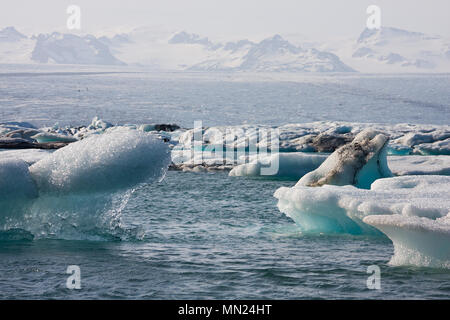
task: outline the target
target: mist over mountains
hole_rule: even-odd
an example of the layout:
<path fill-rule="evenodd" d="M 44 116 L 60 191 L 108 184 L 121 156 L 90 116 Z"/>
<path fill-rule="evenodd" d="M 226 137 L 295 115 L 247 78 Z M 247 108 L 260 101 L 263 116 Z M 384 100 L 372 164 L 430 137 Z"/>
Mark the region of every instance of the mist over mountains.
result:
<path fill-rule="evenodd" d="M 206 37 L 184 31 L 173 33 L 156 31 L 146 27 L 136 28 L 129 32 L 106 36 L 82 35 L 57 32 L 27 36 L 10 26 L 0 30 L 0 64 L 63 64 L 84 65 L 139 66 L 157 70 L 243 72 L 424 72 L 450 72 L 450 41 L 438 36 L 388 27 L 371 30 L 365 28 L 357 39 L 348 39 L 327 43 L 299 43 L 277 34 L 258 41 L 246 39 L 239 39 L 231 41 L 215 41 Z"/>

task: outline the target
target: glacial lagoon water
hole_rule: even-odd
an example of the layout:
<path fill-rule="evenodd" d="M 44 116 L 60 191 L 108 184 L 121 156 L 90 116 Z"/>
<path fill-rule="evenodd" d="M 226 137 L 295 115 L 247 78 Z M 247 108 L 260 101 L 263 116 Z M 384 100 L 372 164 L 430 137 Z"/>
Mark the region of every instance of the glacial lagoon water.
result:
<path fill-rule="evenodd" d="M 223 299 L 376 299 L 435 298 L 448 299 L 450 295 L 450 274 L 449 270 L 403 266 L 395 267 L 388 264 L 393 252 L 392 242 L 385 236 L 317 234 L 302 233 L 292 221 L 277 209 L 273 192 L 283 186 L 290 187 L 296 182 L 276 179 L 229 177 L 226 172 L 202 173 L 169 171 L 161 182 L 143 184 L 136 188 L 120 213 L 120 223 L 104 230 L 77 230 L 78 238 L 56 233 L 29 234 L 15 230 L 0 233 L 0 298 L 63 299 L 93 298 L 198 299 L 218 298 Z M 101 74 L 20 74 L 0 76 L 0 121 L 27 121 L 39 127 L 46 125 L 84 125 L 96 115 L 113 123 L 176 123 L 186 128 L 193 127 L 193 120 L 202 120 L 205 125 L 231 125 L 248 123 L 277 125 L 325 120 L 338 120 L 360 122 L 449 124 L 450 118 L 450 75 L 340 75 L 336 76 L 250 75 L 155 74 L 151 73 Z M 66 270 L 69 265 L 79 265 L 81 272 L 81 290 L 66 289 Z M 368 290 L 367 285 L 367 267 L 377 265 L 381 270 L 381 290 Z"/>

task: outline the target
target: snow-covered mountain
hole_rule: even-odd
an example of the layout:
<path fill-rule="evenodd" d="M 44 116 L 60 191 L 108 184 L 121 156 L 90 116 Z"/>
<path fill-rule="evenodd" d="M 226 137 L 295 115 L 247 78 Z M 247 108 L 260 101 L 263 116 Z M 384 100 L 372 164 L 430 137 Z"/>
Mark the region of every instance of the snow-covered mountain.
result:
<path fill-rule="evenodd" d="M 0 30 L 0 42 L 7 42 L 5 43 L 17 42 L 23 39 L 26 39 L 27 37 L 19 32 L 13 27 L 10 26 Z"/>
<path fill-rule="evenodd" d="M 15 29 L 14 27 L 6 27 L 0 31 L 0 63 L 18 64 L 23 63 L 30 63 L 31 51 L 34 49 L 35 41 L 29 38 Z"/>
<path fill-rule="evenodd" d="M 441 38 L 437 36 L 429 36 L 422 33 L 414 32 L 393 28 L 384 27 L 377 30 L 373 30 L 365 29 L 361 34 L 357 42 L 357 47 L 352 57 L 361 58 L 375 59 L 383 63 L 390 64 L 397 64 L 406 67 L 412 66 L 421 69 L 433 69 L 439 65 L 439 59 L 446 59 L 445 44 Z"/>
<path fill-rule="evenodd" d="M 342 41 L 333 48 L 326 44 L 324 48 L 332 51 L 338 55 L 344 62 L 361 72 L 450 72 L 450 42 L 439 36 L 427 35 L 423 33 L 415 32 L 389 27 L 382 27 L 379 29 L 364 29 L 357 40 L 346 44 Z"/>
<path fill-rule="evenodd" d="M 3 29 L 0 33 L 0 39 L 5 39 L 0 47 L 0 63 L 46 63 L 69 64 L 106 65 L 121 65 L 125 64 L 151 67 L 162 70 L 228 71 L 262 71 L 267 72 L 278 71 L 301 72 L 347 72 L 353 70 L 342 62 L 337 56 L 329 52 L 325 52 L 312 48 L 304 49 L 289 42 L 278 35 L 263 40 L 259 42 L 253 42 L 247 39 L 227 42 L 214 42 L 207 38 L 199 35 L 185 32 L 172 32 L 164 31 L 159 33 L 147 28 L 136 28 L 130 32 L 98 37 L 91 35 L 82 36 L 56 32 L 49 34 L 41 34 L 29 38 L 21 34 L 12 27 Z M 22 58 L 18 61 L 14 61 L 18 56 Z"/>
<path fill-rule="evenodd" d="M 98 65 L 124 65 L 124 63 L 113 56 L 110 51 L 107 45 L 93 36 L 89 35 L 82 37 L 71 34 L 61 34 L 56 32 L 49 35 L 40 34 L 36 39 L 36 43 L 30 59 L 34 61 L 42 63 L 53 62 L 61 64 L 75 64 Z"/>
<path fill-rule="evenodd" d="M 197 44 L 202 45 L 208 48 L 209 49 L 214 50 L 220 47 L 222 45 L 216 45 L 211 42 L 207 37 L 203 37 L 203 38 L 196 34 L 191 34 L 184 31 L 177 33 L 170 39 L 169 40 L 169 44 Z"/>
<path fill-rule="evenodd" d="M 125 63 L 116 58 L 110 51 L 110 47 L 113 43 L 106 44 L 104 39 L 101 40 L 91 35 L 80 36 L 72 34 L 64 34 L 55 32 L 51 34 L 40 34 L 36 36 L 28 37 L 19 32 L 13 27 L 6 27 L 0 31 L 0 63 L 45 63 L 68 64 L 103 65 L 124 65 Z M 115 36 L 111 41 L 119 42 L 119 36 Z"/>
<path fill-rule="evenodd" d="M 346 65 L 334 54 L 327 52 L 323 52 L 316 49 L 303 49 L 292 44 L 278 35 L 276 35 L 256 43 L 246 40 L 226 44 L 217 48 L 211 58 L 201 62 L 189 68 L 191 70 L 220 71 L 261 71 L 268 72 L 277 71 L 300 72 L 348 72 L 355 71 Z"/>
<path fill-rule="evenodd" d="M 357 39 L 337 39 L 323 43 L 306 39 L 305 35 L 297 38 L 295 34 L 254 39 L 223 39 L 216 41 L 207 37 L 183 31 L 179 32 L 162 27 L 143 27 L 126 30 L 120 29 L 104 35 L 79 35 L 64 33 L 41 34 L 29 37 L 19 32 L 13 26 L 0 30 L 0 63 L 39 63 L 105 65 L 129 65 L 162 70 L 215 71 L 288 72 L 347 72 L 351 71 L 368 72 L 450 72 L 450 42 L 438 36 L 432 36 L 421 33 L 386 27 L 376 30 L 365 29 Z"/>

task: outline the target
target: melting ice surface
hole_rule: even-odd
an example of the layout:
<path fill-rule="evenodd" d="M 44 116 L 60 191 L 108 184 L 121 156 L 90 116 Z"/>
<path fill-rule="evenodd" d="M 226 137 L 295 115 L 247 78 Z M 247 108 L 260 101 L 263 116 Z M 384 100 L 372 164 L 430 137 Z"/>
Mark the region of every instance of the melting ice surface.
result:
<path fill-rule="evenodd" d="M 51 237 L 67 239 L 77 239 L 81 238 L 94 239 L 104 236 L 120 236 L 120 214 L 133 188 L 140 183 L 157 180 L 163 176 L 170 162 L 170 153 L 166 144 L 154 135 L 126 128 L 117 127 L 99 135 L 94 135 L 60 149 L 44 157 L 30 166 L 24 160 L 11 158 L 0 161 L 0 227 L 4 230 L 18 229 L 27 231 L 35 237 Z"/>

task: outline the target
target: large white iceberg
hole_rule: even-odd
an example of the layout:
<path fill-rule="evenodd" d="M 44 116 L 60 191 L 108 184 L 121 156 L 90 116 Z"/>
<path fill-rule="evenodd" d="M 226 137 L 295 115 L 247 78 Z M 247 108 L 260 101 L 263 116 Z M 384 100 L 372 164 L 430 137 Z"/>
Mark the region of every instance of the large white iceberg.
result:
<path fill-rule="evenodd" d="M 15 229 L 25 230 L 36 237 L 52 237 L 68 239 L 101 239 L 105 236 L 121 236 L 120 214 L 133 190 L 140 183 L 153 181 L 163 177 L 170 162 L 170 151 L 168 145 L 155 135 L 127 128 L 115 128 L 102 134 L 94 135 L 71 144 L 45 156 L 29 167 L 24 160 L 10 157 L 0 162 L 0 232 Z"/>
<path fill-rule="evenodd" d="M 395 253 L 390 263 L 396 265 L 414 265 L 450 268 L 450 180 L 449 176 L 428 175 L 382 178 L 390 173 L 387 163 L 385 149 L 386 137 L 370 131 L 364 131 L 357 136 L 353 142 L 338 149 L 317 169 L 306 175 L 292 188 L 283 187 L 278 189 L 274 195 L 278 200 L 278 209 L 292 218 L 302 231 L 312 232 L 362 234 L 379 234 L 383 232 L 393 241 Z M 370 189 L 363 189 L 370 181 Z"/>
<path fill-rule="evenodd" d="M 170 162 L 170 153 L 166 144 L 153 135 L 126 128 L 122 128 L 100 135 L 91 136 L 56 151 L 52 154 L 32 165 L 30 171 L 41 192 L 45 191 L 70 192 L 77 191 L 88 192 L 131 187 L 150 178 L 161 177 Z"/>
<path fill-rule="evenodd" d="M 319 188 L 298 185 L 291 188 L 283 187 L 278 189 L 275 193 L 275 197 L 279 200 L 278 205 L 279 209 L 294 220 L 300 227 L 304 231 L 359 234 L 366 233 L 378 233 L 375 228 L 366 224 L 362 219 L 371 215 L 401 214 L 407 216 L 425 217 L 429 219 L 435 219 L 446 216 L 449 212 L 450 202 L 448 195 L 450 191 L 450 177 L 444 176 L 408 176 L 380 179 L 373 183 L 370 190 L 362 189 L 351 186 L 341 186 L 325 185 Z"/>

